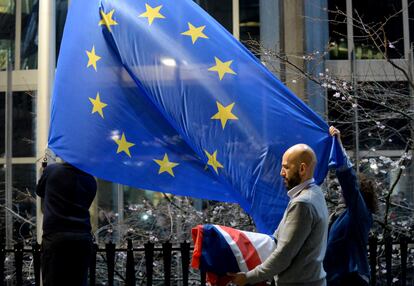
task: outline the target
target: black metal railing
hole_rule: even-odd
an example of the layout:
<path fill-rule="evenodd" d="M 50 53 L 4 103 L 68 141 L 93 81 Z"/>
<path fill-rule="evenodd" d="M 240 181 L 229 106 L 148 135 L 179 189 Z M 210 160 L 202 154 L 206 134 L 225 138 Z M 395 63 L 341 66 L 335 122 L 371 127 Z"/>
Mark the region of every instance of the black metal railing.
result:
<path fill-rule="evenodd" d="M 206 274 L 192 271 L 190 276 L 190 253 L 192 249 L 190 243 L 186 242 L 174 245 L 168 242 L 158 245 L 148 242 L 142 247 L 134 248 L 133 243 L 129 240 L 126 248 L 118 248 L 112 243 L 106 244 L 104 248 L 95 247 L 90 264 L 89 285 L 97 285 L 97 262 L 99 257 L 105 265 L 105 285 L 111 286 L 116 285 L 124 285 L 128 286 L 137 285 L 181 285 L 185 286 L 192 285 L 205 285 L 206 279 Z M 408 266 L 408 255 L 413 249 L 413 241 L 403 237 L 398 241 L 393 241 L 389 237 L 379 242 L 377 237 L 371 237 L 368 246 L 371 271 L 371 285 L 399 285 L 403 286 L 414 285 L 414 266 L 412 262 Z M 40 247 L 37 243 L 29 247 L 25 247 L 21 244 L 16 244 L 13 249 L 5 249 L 0 246 L 0 285 L 10 285 L 7 280 L 13 280 L 12 284 L 17 286 L 32 285 L 40 285 Z M 120 274 L 116 269 L 116 259 L 118 254 L 123 254 L 123 270 Z M 135 258 L 138 256 L 143 257 L 142 261 L 145 261 L 145 272 L 141 271 L 137 274 L 137 262 Z M 162 267 L 162 272 L 154 276 L 154 265 L 156 259 Z M 29 260 L 30 274 L 23 271 L 25 260 Z M 396 251 L 400 255 L 395 255 Z"/>

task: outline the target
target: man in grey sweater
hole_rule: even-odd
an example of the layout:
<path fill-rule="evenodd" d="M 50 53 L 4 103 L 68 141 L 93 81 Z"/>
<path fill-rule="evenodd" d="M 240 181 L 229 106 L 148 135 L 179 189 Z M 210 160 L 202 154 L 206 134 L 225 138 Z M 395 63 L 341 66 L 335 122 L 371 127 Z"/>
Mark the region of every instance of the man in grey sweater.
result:
<path fill-rule="evenodd" d="M 323 261 L 325 253 L 328 227 L 328 212 L 324 196 L 319 186 L 314 183 L 313 175 L 317 161 L 314 151 L 308 146 L 304 144 L 297 144 L 288 149 L 283 155 L 280 175 L 284 178 L 284 182 L 288 190 L 290 201 L 282 219 L 274 235 L 277 242 L 276 250 L 260 265 L 246 273 L 229 274 L 233 277 L 233 283 L 242 286 L 246 284 L 253 284 L 274 278 L 278 286 L 326 286 L 325 273 L 323 266 Z"/>

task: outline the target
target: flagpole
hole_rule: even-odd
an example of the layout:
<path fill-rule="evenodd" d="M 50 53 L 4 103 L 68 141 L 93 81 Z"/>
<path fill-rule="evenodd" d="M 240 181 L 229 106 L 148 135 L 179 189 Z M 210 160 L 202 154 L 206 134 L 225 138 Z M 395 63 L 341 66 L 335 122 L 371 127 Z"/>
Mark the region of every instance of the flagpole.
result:
<path fill-rule="evenodd" d="M 5 169 L 5 210 L 4 208 L 5 216 L 6 246 L 8 249 L 12 249 L 13 239 L 13 217 L 10 211 L 13 207 L 13 197 L 12 164 L 12 153 L 13 117 L 13 101 L 12 82 L 13 66 L 11 56 L 11 48 L 7 52 L 7 89 L 5 101 Z"/>
<path fill-rule="evenodd" d="M 37 180 L 41 177 L 41 166 L 47 147 L 47 142 L 49 126 L 50 112 L 50 100 L 52 92 L 54 80 L 56 60 L 56 13 L 55 0 L 39 0 L 39 7 L 38 56 L 38 82 L 36 114 L 37 114 L 36 127 L 36 160 Z M 42 223 L 43 217 L 41 207 L 40 198 L 37 196 L 36 205 L 36 210 L 37 240 L 40 244 L 42 233 Z"/>
<path fill-rule="evenodd" d="M 233 24 L 233 36 L 238 40 L 240 40 L 240 15 L 239 0 L 232 0 L 232 6 Z"/>

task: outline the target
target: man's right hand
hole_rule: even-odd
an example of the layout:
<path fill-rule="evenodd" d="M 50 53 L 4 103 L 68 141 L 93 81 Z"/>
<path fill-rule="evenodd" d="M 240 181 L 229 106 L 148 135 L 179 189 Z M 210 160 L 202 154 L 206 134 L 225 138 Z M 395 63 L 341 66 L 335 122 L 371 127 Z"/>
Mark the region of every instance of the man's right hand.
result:
<path fill-rule="evenodd" d="M 247 282 L 246 275 L 244 272 L 241 272 L 237 273 L 227 273 L 228 276 L 232 277 L 232 283 L 233 283 L 239 286 L 243 286 L 246 285 Z"/>

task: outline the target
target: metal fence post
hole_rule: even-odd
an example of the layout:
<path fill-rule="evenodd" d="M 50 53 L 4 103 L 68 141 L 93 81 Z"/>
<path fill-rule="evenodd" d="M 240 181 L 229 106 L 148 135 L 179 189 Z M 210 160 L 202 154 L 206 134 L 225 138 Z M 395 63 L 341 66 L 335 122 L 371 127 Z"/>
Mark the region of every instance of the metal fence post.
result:
<path fill-rule="evenodd" d="M 95 286 L 96 284 L 96 262 L 98 246 L 94 243 L 92 248 L 92 252 L 91 257 L 89 268 L 89 285 L 91 286 Z"/>
<path fill-rule="evenodd" d="M 41 285 L 40 281 L 41 263 L 41 258 L 40 245 L 35 241 L 32 245 L 33 264 L 34 271 L 35 283 L 36 286 L 40 286 Z"/>
<path fill-rule="evenodd" d="M 386 270 L 386 274 L 387 286 L 391 286 L 392 284 L 392 239 L 390 235 L 387 235 L 385 238 L 385 252 Z"/>
<path fill-rule="evenodd" d="M 132 240 L 130 239 L 128 239 L 127 243 L 127 252 L 126 271 L 126 286 L 135 286 L 136 282 L 135 273 L 135 266 L 134 257 Z"/>
<path fill-rule="evenodd" d="M 148 286 L 152 286 L 153 278 L 153 269 L 154 249 L 154 244 L 150 242 L 148 242 L 144 244 L 145 252 L 146 272 L 147 283 L 145 284 Z"/>
<path fill-rule="evenodd" d="M 23 244 L 21 243 L 17 243 L 14 247 L 15 264 L 16 278 L 16 285 L 18 286 L 22 286 L 23 284 L 23 277 L 22 273 L 23 263 Z"/>
<path fill-rule="evenodd" d="M 408 241 L 406 237 L 404 236 L 403 235 L 400 239 L 400 243 L 401 259 L 401 286 L 406 286 L 407 272 L 407 255 Z"/>
<path fill-rule="evenodd" d="M 5 256 L 6 258 L 5 249 L 5 244 L 4 244 L 0 242 L 0 285 L 5 285 Z"/>
<path fill-rule="evenodd" d="M 378 241 L 376 236 L 370 236 L 369 239 L 369 257 L 370 267 L 371 281 L 371 285 L 376 285 L 376 280 L 377 282 L 376 275 L 377 255 L 377 249 Z"/>
<path fill-rule="evenodd" d="M 111 242 L 107 244 L 106 245 L 106 249 L 105 247 L 106 253 L 107 266 L 108 276 L 108 286 L 112 286 L 114 285 L 114 281 L 115 261 L 115 244 Z"/>
<path fill-rule="evenodd" d="M 166 286 L 170 286 L 171 284 L 171 270 L 172 250 L 172 245 L 170 242 L 166 242 L 162 244 L 163 259 L 164 273 L 164 285 Z"/>
<path fill-rule="evenodd" d="M 181 252 L 182 272 L 183 282 L 183 286 L 188 286 L 189 284 L 189 275 L 190 255 L 190 243 L 186 242 L 184 242 L 180 244 Z"/>

